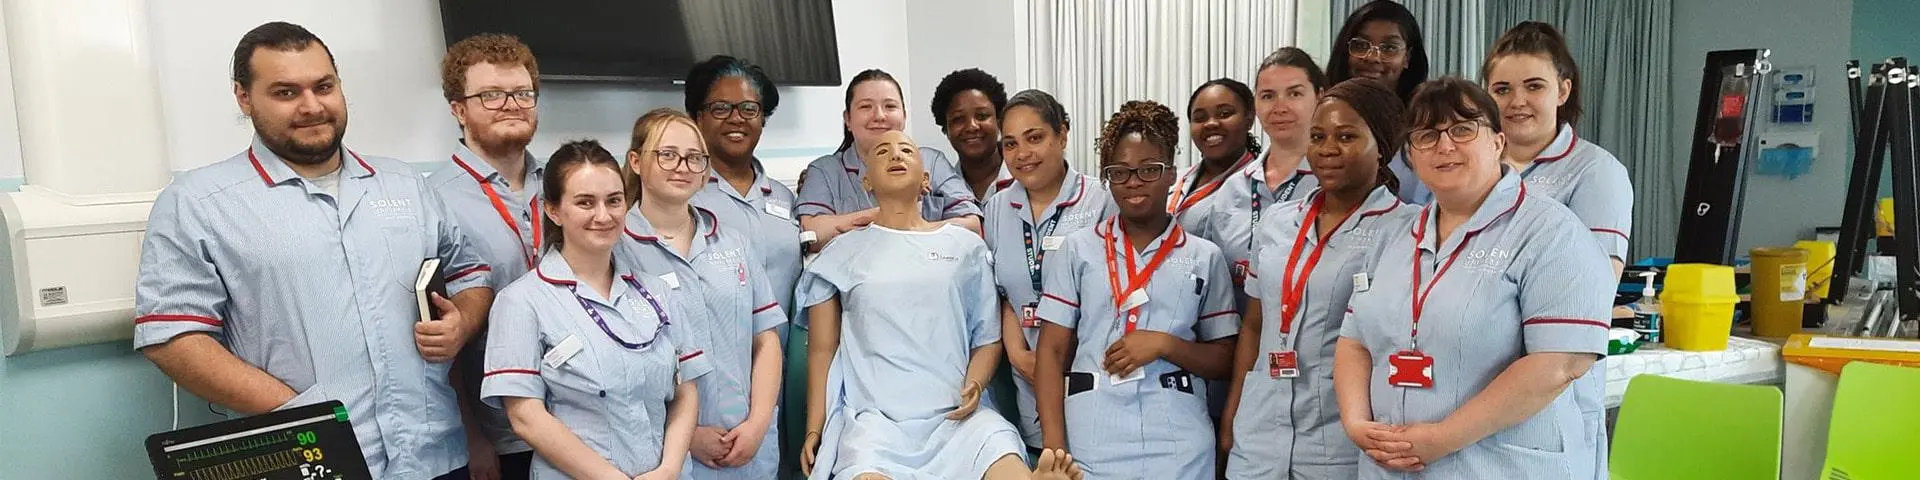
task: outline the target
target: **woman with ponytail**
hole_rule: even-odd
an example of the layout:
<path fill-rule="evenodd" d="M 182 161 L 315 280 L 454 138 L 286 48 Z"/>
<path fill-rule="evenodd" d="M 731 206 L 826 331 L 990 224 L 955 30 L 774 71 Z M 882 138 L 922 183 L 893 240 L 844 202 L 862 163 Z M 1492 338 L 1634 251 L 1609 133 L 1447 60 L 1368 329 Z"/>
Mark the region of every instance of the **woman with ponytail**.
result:
<path fill-rule="evenodd" d="M 816 240 L 812 248 L 817 251 L 839 234 L 871 223 L 878 212 L 874 195 L 861 187 L 866 163 L 865 156 L 886 132 L 904 130 L 906 117 L 902 89 L 890 74 L 877 68 L 860 72 L 848 83 L 845 99 L 843 139 L 835 153 L 815 159 L 801 175 L 806 181 L 801 183 L 793 213 L 804 231 L 814 232 Z M 953 163 L 937 150 L 926 150 L 920 153 L 931 182 L 921 203 L 922 218 L 935 222 L 950 221 L 976 233 L 980 230 L 981 210 L 966 181 L 957 174 Z"/>

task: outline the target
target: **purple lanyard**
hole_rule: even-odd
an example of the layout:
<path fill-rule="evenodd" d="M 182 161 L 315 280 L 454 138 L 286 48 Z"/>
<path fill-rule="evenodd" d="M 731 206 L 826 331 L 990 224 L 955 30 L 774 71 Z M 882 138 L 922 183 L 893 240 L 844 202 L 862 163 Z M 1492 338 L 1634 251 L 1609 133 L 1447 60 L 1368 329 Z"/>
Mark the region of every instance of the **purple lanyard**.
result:
<path fill-rule="evenodd" d="M 589 316 L 610 339 L 625 348 L 632 350 L 645 349 L 657 340 L 659 331 L 670 324 L 667 314 L 656 299 L 645 287 L 630 276 L 622 278 L 643 297 L 654 311 L 659 322 L 653 337 L 647 339 L 640 343 L 634 343 L 626 341 L 613 332 L 600 313 L 592 306 L 588 300 L 578 294 L 577 284 L 569 286 L 570 291 Z"/>

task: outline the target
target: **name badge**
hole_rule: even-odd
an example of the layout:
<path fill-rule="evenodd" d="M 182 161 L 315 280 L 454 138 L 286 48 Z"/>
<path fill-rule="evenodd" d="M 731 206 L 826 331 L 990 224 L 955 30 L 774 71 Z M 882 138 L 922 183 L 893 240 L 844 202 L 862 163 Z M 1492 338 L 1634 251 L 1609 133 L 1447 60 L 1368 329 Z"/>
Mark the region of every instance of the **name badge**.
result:
<path fill-rule="evenodd" d="M 543 364 L 550 368 L 557 369 L 583 350 L 583 343 L 577 336 L 569 336 L 547 352 L 543 357 Z"/>
<path fill-rule="evenodd" d="M 1297 356 L 1297 352 L 1289 350 L 1269 352 L 1270 360 L 1270 376 L 1275 379 L 1289 379 L 1298 377 L 1299 373 Z"/>
<path fill-rule="evenodd" d="M 676 290 L 680 288 L 680 283 L 677 277 L 677 274 L 673 272 L 669 272 L 659 276 L 659 278 L 671 288 Z"/>
<path fill-rule="evenodd" d="M 1140 380 L 1145 377 L 1145 367 L 1135 369 L 1133 373 L 1124 377 L 1116 377 L 1109 375 L 1110 385 L 1116 386 Z"/>
<path fill-rule="evenodd" d="M 1352 279 L 1354 292 L 1367 292 L 1370 288 L 1370 280 L 1368 274 L 1364 272 L 1360 272 L 1353 275 Z"/>
<path fill-rule="evenodd" d="M 777 202 L 769 200 L 765 205 L 765 212 L 771 215 L 784 218 L 791 218 L 789 207 L 782 202 Z"/>
<path fill-rule="evenodd" d="M 1121 311 L 1125 311 L 1132 310 L 1146 304 L 1149 300 L 1148 296 L 1145 291 L 1145 287 L 1133 291 L 1120 306 Z"/>
<path fill-rule="evenodd" d="M 1410 388 L 1433 388 L 1432 370 L 1434 359 L 1418 350 L 1403 350 L 1389 356 L 1389 384 L 1396 386 Z"/>
<path fill-rule="evenodd" d="M 1040 321 L 1036 315 L 1036 306 L 1033 304 L 1028 304 L 1022 307 L 1020 320 L 1023 328 L 1036 328 L 1040 327 Z"/>
<path fill-rule="evenodd" d="M 1064 236 L 1047 236 L 1042 238 L 1042 249 L 1045 251 L 1053 251 L 1059 249 L 1063 244 L 1064 240 Z"/>

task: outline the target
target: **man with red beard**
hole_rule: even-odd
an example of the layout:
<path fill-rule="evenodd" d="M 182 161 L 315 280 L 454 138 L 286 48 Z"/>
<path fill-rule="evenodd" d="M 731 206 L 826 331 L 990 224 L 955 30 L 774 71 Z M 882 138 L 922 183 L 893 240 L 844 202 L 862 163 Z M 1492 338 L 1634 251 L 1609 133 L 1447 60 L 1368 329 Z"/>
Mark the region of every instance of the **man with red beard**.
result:
<path fill-rule="evenodd" d="M 449 163 L 431 175 L 427 183 L 441 196 L 466 235 L 466 243 L 494 268 L 489 284 L 497 291 L 525 274 L 537 260 L 542 242 L 539 200 L 541 196 L 543 163 L 526 150 L 537 129 L 538 66 L 532 51 L 516 37 L 498 34 L 479 34 L 450 45 L 441 65 L 443 94 L 463 135 L 455 142 Z M 485 405 L 478 400 L 481 358 L 485 343 L 484 332 L 463 351 L 455 369 L 455 384 L 461 396 L 461 410 L 466 424 L 470 475 L 476 479 L 527 479 L 533 454 L 529 445 L 514 434 L 503 411 Z"/>
<path fill-rule="evenodd" d="M 462 240 L 463 235 L 440 199 L 410 166 L 397 160 L 361 155 L 341 146 L 348 118 L 342 84 L 328 47 L 308 30 L 283 21 L 258 26 L 243 36 L 233 52 L 232 87 L 239 110 L 250 119 L 255 133 L 250 147 L 225 160 L 178 174 L 152 205 L 135 288 L 135 346 L 169 377 L 192 393 L 240 414 L 251 415 L 338 400 L 344 404 L 372 478 L 415 480 L 448 477 L 466 461 L 455 393 L 448 383 L 449 363 L 471 335 L 484 330 L 484 315 L 493 295 L 486 282 L 489 268 Z M 428 257 L 441 260 L 451 301 L 434 294 L 432 301 L 442 315 L 424 322 L 411 287 Z"/>

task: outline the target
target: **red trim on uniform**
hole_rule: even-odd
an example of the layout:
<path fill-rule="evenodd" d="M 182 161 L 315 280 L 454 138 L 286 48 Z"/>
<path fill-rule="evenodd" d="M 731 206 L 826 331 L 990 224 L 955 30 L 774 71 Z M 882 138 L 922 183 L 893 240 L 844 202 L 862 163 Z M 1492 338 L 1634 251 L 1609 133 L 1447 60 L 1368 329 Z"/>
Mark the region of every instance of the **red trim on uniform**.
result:
<path fill-rule="evenodd" d="M 247 152 L 249 160 L 256 171 L 268 187 L 274 186 L 274 182 L 250 147 Z"/>
<path fill-rule="evenodd" d="M 1359 216 L 1363 218 L 1387 213 L 1397 208 L 1403 204 L 1396 195 L 1392 197 L 1393 202 L 1391 205 L 1377 209 L 1360 212 Z"/>
<path fill-rule="evenodd" d="M 377 173 L 371 165 L 365 161 L 355 152 L 348 150 L 347 153 L 353 157 L 369 174 Z"/>
<path fill-rule="evenodd" d="M 995 181 L 994 185 L 995 189 L 1004 189 L 1008 187 L 1014 183 L 1018 179 L 1010 178 L 1004 178 Z"/>
<path fill-rule="evenodd" d="M 679 357 L 678 361 L 683 362 L 690 360 L 699 356 L 705 352 L 702 350 L 700 351 L 696 351 Z"/>
<path fill-rule="evenodd" d="M 1535 163 L 1543 163 L 1561 160 L 1569 156 L 1574 149 L 1578 144 L 1579 140 L 1578 133 L 1569 129 L 1572 134 L 1572 138 L 1565 150 L 1555 155 L 1546 157 L 1539 157 L 1534 160 Z"/>
<path fill-rule="evenodd" d="M 693 207 L 696 216 L 704 214 L 710 221 L 711 230 L 704 236 L 710 240 L 717 236 L 720 223 L 716 215 L 712 212 L 706 209 L 697 206 Z M 696 225 L 698 220 L 696 217 Z"/>
<path fill-rule="evenodd" d="M 829 205 L 824 203 L 816 202 L 802 202 L 795 206 L 796 210 L 799 207 L 809 205 L 816 205 L 822 208 L 826 209 L 829 214 L 837 214 L 837 211 Z"/>
<path fill-rule="evenodd" d="M 1199 317 L 1200 320 L 1221 316 L 1232 314 L 1237 314 L 1238 312 L 1234 310 L 1228 310 L 1206 314 Z"/>
<path fill-rule="evenodd" d="M 207 316 L 180 314 L 152 314 L 143 316 L 137 317 L 132 321 L 136 324 L 155 322 L 195 322 L 217 327 L 223 327 L 223 322 L 219 319 Z"/>
<path fill-rule="evenodd" d="M 461 270 L 451 274 L 446 277 L 446 281 L 450 281 L 461 278 L 467 275 L 480 272 L 490 272 L 491 270 L 490 266 L 482 264 L 484 265 L 478 265 Z"/>
<path fill-rule="evenodd" d="M 537 277 L 551 284 L 571 286 L 579 284 L 577 282 L 572 280 L 558 279 L 547 276 L 541 268 L 537 266 L 534 270 Z"/>
<path fill-rule="evenodd" d="M 658 242 L 660 237 L 653 236 L 641 235 L 630 229 L 625 229 L 625 233 L 635 240 L 647 242 Z"/>
<path fill-rule="evenodd" d="M 1601 328 L 1611 328 L 1611 323 L 1596 320 L 1575 318 L 1547 317 L 1536 317 L 1524 321 L 1523 326 L 1529 325 L 1548 324 L 1564 324 L 1593 326 Z"/>
<path fill-rule="evenodd" d="M 757 314 L 767 310 L 775 308 L 779 306 L 778 302 L 772 302 L 768 304 L 760 307 L 755 308 L 752 312 L 753 314 Z"/>
<path fill-rule="evenodd" d="M 1010 200 L 1008 203 L 1013 208 L 1017 210 L 1018 209 L 1024 208 L 1024 204 Z"/>
<path fill-rule="evenodd" d="M 1041 297 L 1045 299 L 1050 299 L 1075 308 L 1080 308 L 1079 304 L 1049 293 L 1042 293 Z"/>
<path fill-rule="evenodd" d="M 509 368 L 507 369 L 502 369 L 489 371 L 484 374 L 482 378 L 505 374 L 522 374 L 539 376 L 539 370 L 529 369 L 519 369 Z"/>
<path fill-rule="evenodd" d="M 1630 239 L 1628 235 L 1622 231 L 1604 228 L 1590 228 L 1590 231 L 1597 233 L 1608 233 L 1620 236 L 1623 239 Z"/>
<path fill-rule="evenodd" d="M 956 199 L 944 208 L 942 210 L 943 214 L 944 213 L 951 210 L 957 206 L 971 202 L 971 199 L 961 198 Z"/>

